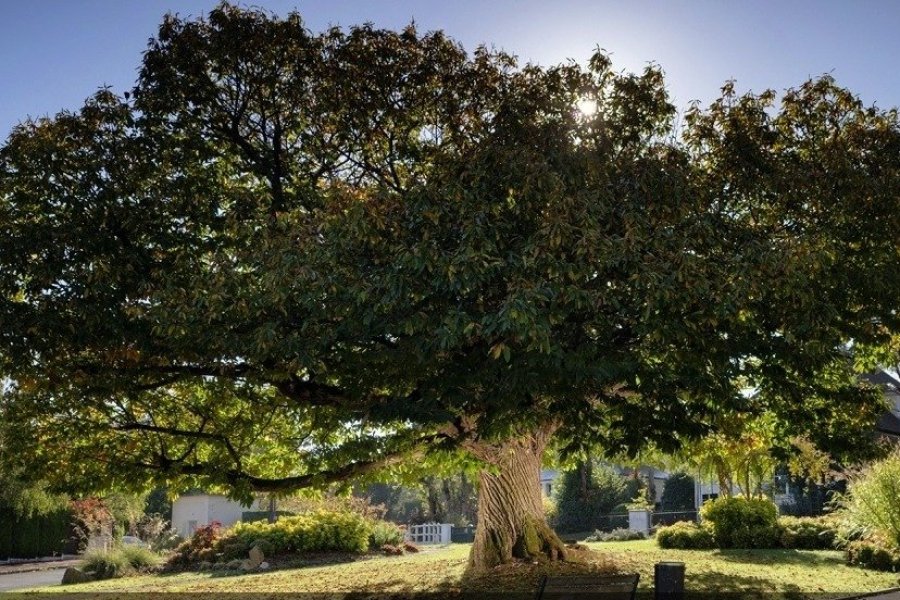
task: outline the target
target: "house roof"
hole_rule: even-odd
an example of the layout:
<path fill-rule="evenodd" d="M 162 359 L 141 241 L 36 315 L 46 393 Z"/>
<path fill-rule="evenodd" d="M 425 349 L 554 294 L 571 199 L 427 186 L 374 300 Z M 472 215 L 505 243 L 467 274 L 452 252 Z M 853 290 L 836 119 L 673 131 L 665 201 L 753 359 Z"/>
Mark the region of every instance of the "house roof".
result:
<path fill-rule="evenodd" d="M 875 372 L 867 373 L 860 377 L 872 384 L 884 386 L 889 391 L 896 392 L 894 393 L 900 392 L 900 381 L 893 375 L 884 370 L 880 370 Z"/>
<path fill-rule="evenodd" d="M 877 419 L 875 427 L 877 432 L 900 437 L 900 418 L 890 412 L 885 412 Z"/>

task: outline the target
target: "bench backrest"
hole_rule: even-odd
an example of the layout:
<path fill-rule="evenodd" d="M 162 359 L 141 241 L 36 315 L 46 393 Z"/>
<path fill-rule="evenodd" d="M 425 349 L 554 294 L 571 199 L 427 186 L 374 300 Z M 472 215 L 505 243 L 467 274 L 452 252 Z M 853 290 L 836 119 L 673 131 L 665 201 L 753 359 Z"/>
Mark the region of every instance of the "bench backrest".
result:
<path fill-rule="evenodd" d="M 537 598 L 543 600 L 633 600 L 636 591 L 639 578 L 638 574 L 626 575 L 587 575 L 565 576 L 544 576 Z"/>

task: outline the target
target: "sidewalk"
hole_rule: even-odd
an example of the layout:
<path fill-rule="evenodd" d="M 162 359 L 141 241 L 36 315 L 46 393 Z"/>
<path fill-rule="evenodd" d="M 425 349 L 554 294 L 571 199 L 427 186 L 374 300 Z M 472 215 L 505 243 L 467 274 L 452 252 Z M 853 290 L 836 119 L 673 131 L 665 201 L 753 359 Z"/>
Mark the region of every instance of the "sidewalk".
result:
<path fill-rule="evenodd" d="M 0 575 L 64 568 L 75 566 L 81 561 L 76 556 L 66 555 L 62 557 L 28 560 L 14 560 L 14 562 L 0 562 Z"/>

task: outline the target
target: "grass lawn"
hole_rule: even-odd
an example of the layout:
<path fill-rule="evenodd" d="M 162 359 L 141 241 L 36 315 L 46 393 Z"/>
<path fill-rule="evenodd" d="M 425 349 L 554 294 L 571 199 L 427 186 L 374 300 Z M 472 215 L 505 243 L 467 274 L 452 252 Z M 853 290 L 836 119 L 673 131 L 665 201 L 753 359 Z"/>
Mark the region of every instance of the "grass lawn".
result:
<path fill-rule="evenodd" d="M 109 598 L 109 593 L 138 592 L 188 592 L 212 595 L 234 592 L 279 593 L 319 592 L 316 597 L 335 599 L 354 591 L 353 598 L 365 598 L 367 592 L 379 595 L 430 592 L 444 597 L 467 591 L 474 597 L 492 591 L 520 591 L 523 598 L 532 597 L 541 576 L 549 570 L 554 572 L 615 571 L 641 573 L 641 590 L 650 592 L 653 579 L 653 565 L 660 561 L 683 561 L 686 565 L 686 585 L 689 591 L 709 592 L 710 596 L 734 591 L 747 598 L 814 598 L 836 597 L 898 586 L 898 574 L 877 572 L 844 566 L 841 553 L 828 551 L 755 550 L 705 551 L 661 550 L 652 540 L 644 541 L 588 544 L 594 552 L 581 555 L 582 565 L 514 565 L 498 568 L 487 575 L 475 578 L 463 577 L 469 545 L 455 545 L 400 557 L 379 557 L 327 565 L 316 565 L 248 575 L 224 575 L 217 573 L 190 573 L 142 576 L 75 586 L 44 588 L 40 592 L 61 592 L 60 599 L 68 593 L 77 593 L 80 599 L 95 592 Z M 26 594 L 8 594 L 9 598 Z"/>

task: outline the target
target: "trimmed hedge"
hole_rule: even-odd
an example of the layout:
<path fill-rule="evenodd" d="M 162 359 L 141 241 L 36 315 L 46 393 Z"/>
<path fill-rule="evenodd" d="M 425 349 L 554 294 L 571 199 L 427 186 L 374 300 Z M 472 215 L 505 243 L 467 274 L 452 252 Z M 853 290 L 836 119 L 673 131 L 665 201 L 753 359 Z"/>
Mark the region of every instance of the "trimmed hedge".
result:
<path fill-rule="evenodd" d="M 807 549 L 811 550 L 822 549 L 834 549 L 838 532 L 836 528 L 828 519 L 820 517 L 794 517 L 788 516 L 778 518 L 778 525 L 781 531 L 780 540 L 782 547 L 789 549 Z"/>
<path fill-rule="evenodd" d="M 11 558 L 31 558 L 49 556 L 56 554 L 74 554 L 77 550 L 77 545 L 74 540 L 71 526 L 72 514 L 69 510 L 62 510 L 47 514 L 26 518 L 17 516 L 10 508 L 0 506 L 0 560 Z"/>
<path fill-rule="evenodd" d="M 727 497 L 708 501 L 701 507 L 701 518 L 711 529 L 716 545 L 720 548 L 776 548 L 780 545 L 781 532 L 778 526 L 777 506 L 769 500 L 738 497 Z"/>
<path fill-rule="evenodd" d="M 236 551 L 242 554 L 261 541 L 267 543 L 272 553 L 299 552 L 338 552 L 363 553 L 369 549 L 370 538 L 374 530 L 374 522 L 354 512 L 321 511 L 283 518 L 273 524 L 263 522 L 237 523 L 220 542 L 221 547 L 229 546 L 229 555 Z"/>
<path fill-rule="evenodd" d="M 711 549 L 716 547 L 714 536 L 708 527 L 698 525 L 692 522 L 682 521 L 669 526 L 660 527 L 656 533 L 656 541 L 661 548 L 672 549 Z"/>

